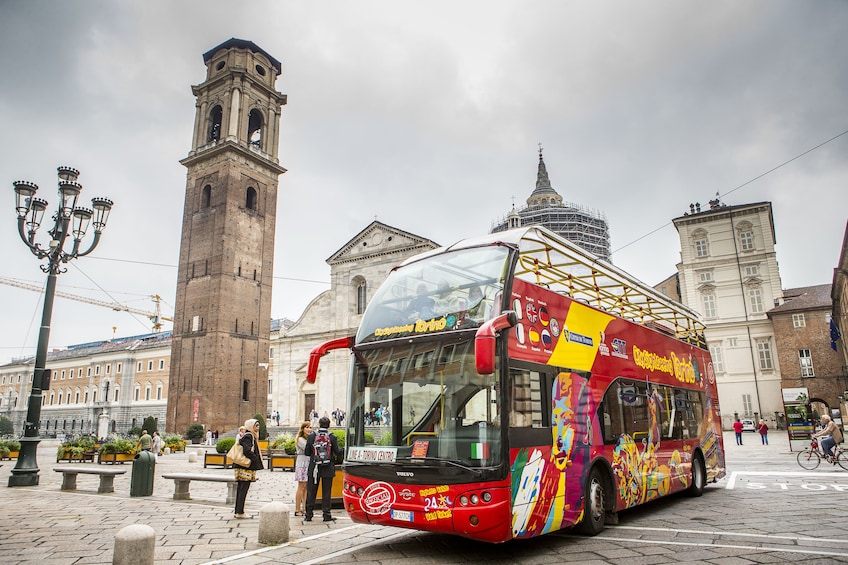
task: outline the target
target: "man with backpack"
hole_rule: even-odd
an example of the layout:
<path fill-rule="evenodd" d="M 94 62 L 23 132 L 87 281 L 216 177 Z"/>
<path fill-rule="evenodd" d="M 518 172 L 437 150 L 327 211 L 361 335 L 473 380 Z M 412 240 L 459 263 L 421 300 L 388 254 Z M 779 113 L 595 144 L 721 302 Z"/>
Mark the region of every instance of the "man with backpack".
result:
<path fill-rule="evenodd" d="M 312 521 L 318 489 L 320 482 L 322 489 L 322 505 L 323 522 L 336 521 L 331 515 L 331 499 L 332 485 L 335 472 L 335 459 L 343 454 L 335 435 L 329 432 L 330 420 L 325 416 L 320 418 L 318 430 L 311 433 L 307 439 L 304 454 L 310 457 L 308 472 L 308 487 L 305 508 L 305 521 Z"/>

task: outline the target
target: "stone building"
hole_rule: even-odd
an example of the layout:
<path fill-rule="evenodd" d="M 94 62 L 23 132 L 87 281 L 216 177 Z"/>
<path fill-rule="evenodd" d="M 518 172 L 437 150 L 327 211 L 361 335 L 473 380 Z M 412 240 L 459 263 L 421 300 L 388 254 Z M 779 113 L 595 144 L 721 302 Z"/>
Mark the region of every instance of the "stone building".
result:
<path fill-rule="evenodd" d="M 846 336 L 848 336 L 848 225 L 844 234 L 841 251 L 836 268 L 834 270 L 831 295 L 832 303 L 832 325 L 830 329 L 830 340 L 832 348 L 839 356 L 841 364 L 840 371 L 845 387 L 840 393 L 842 400 L 843 415 L 848 414 L 848 345 L 846 345 Z"/>
<path fill-rule="evenodd" d="M 830 326 L 832 306 L 831 293 L 831 284 L 783 290 L 785 303 L 768 311 L 768 316 L 773 324 L 778 361 L 781 368 L 782 388 L 807 388 L 815 416 L 831 414 L 834 409 L 839 411 L 843 393 L 848 385 L 842 373 L 842 358 L 830 345 Z"/>
<path fill-rule="evenodd" d="M 775 415 L 783 412 L 780 363 L 776 351 L 774 331 L 767 312 L 782 303 L 782 288 L 775 249 L 776 240 L 771 202 L 763 202 L 729 206 L 716 199 L 710 202 L 709 209 L 701 210 L 700 205 L 690 205 L 690 212 L 672 220 L 680 237 L 681 259 L 677 266 L 681 302 L 700 313 L 706 326 L 705 334 L 711 353 L 716 374 L 724 429 L 729 428 L 734 417 L 765 418 L 770 426 L 776 427 Z"/>
<path fill-rule="evenodd" d="M 211 429 L 231 429 L 257 413 L 265 414 L 268 394 L 268 364 L 278 179 L 285 170 L 278 161 L 280 111 L 287 97 L 274 89 L 282 64 L 249 40 L 231 39 L 203 54 L 207 80 L 191 89 L 198 100 L 190 155 L 180 162 L 187 168 L 187 177 L 175 306 L 167 424 L 169 431 L 183 431 L 192 423 L 200 423 Z"/>
<path fill-rule="evenodd" d="M 500 232 L 527 225 L 542 225 L 587 251 L 609 262 L 611 254 L 609 229 L 605 217 L 600 213 L 576 204 L 564 202 L 562 197 L 551 185 L 540 147 L 536 186 L 526 202 L 526 206 L 518 209 L 513 208 L 509 215 L 494 224 L 490 233 Z"/>
<path fill-rule="evenodd" d="M 171 332 L 163 332 L 78 345 L 48 353 L 46 368 L 52 372 L 49 389 L 43 392 L 41 413 L 40 432 L 47 435 L 92 434 L 103 437 L 113 432 L 125 433 L 132 427 L 141 426 L 145 418 L 152 415 L 162 431 L 165 422 L 171 350 Z M 26 414 L 33 369 L 34 357 L 30 356 L 0 366 L 0 414 L 12 420 L 15 430 L 22 430 Z"/>
<path fill-rule="evenodd" d="M 316 346 L 326 341 L 355 334 L 367 304 L 390 270 L 411 256 L 439 247 L 433 241 L 387 225 L 375 220 L 327 259 L 330 269 L 331 288 L 314 298 L 297 321 L 275 321 L 271 337 L 269 410 L 280 411 L 281 423 L 296 424 L 316 409 L 320 415 L 328 414 L 337 408 L 346 409 L 350 354 L 347 350 L 331 352 L 322 359 L 317 380 L 313 385 L 306 382 L 306 368 L 310 351 Z"/>

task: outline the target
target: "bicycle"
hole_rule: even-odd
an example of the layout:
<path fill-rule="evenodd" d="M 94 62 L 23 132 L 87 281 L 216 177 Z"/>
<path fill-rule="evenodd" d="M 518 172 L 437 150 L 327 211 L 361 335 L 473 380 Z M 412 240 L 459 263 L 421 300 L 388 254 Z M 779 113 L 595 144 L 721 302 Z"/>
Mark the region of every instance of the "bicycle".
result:
<path fill-rule="evenodd" d="M 829 458 L 819 450 L 819 443 L 817 438 L 811 438 L 811 445 L 798 453 L 796 458 L 799 465 L 803 468 L 809 470 L 817 469 L 823 459 L 828 462 L 833 464 L 837 464 L 844 469 L 848 471 L 848 449 L 843 449 L 839 443 L 833 447 L 834 456 Z"/>

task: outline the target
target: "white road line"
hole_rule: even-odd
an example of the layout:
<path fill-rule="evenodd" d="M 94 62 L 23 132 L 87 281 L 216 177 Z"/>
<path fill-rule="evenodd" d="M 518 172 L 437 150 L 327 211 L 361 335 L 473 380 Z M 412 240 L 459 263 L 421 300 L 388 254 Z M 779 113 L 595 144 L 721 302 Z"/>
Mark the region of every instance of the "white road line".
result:
<path fill-rule="evenodd" d="M 766 552 L 797 553 L 824 556 L 839 557 L 848 558 L 848 552 L 844 553 L 828 551 L 809 550 L 788 548 L 784 546 L 772 547 L 761 547 L 746 545 L 739 545 L 712 543 L 684 542 L 680 541 L 656 540 L 650 540 L 631 538 L 621 538 L 599 535 L 591 538 L 597 540 L 604 540 L 629 543 L 636 543 L 660 545 L 667 545 L 686 546 L 710 548 L 722 548 L 739 549 L 751 551 Z M 585 539 L 585 536 L 581 536 L 568 534 L 561 536 L 578 539 Z"/>
<path fill-rule="evenodd" d="M 411 531 L 403 531 L 387 537 L 377 539 L 326 555 L 318 557 L 309 561 L 299 562 L 298 565 L 314 565 L 326 562 L 327 560 L 338 557 L 378 544 L 382 544 L 390 542 L 398 538 L 410 535 L 415 532 Z"/>
<path fill-rule="evenodd" d="M 720 536 L 729 536 L 785 540 L 812 542 L 839 543 L 848 544 L 848 540 L 844 539 L 815 538 L 811 537 L 786 535 L 762 534 L 757 534 L 727 531 L 703 530 L 679 529 L 627 526 L 611 525 L 607 529 L 617 529 L 641 531 L 656 531 L 682 533 L 701 534 Z"/>
<path fill-rule="evenodd" d="M 737 477 L 750 476 L 756 476 L 793 477 L 824 478 L 841 478 L 848 481 L 848 474 L 840 472 L 780 471 L 734 471 L 729 475 L 725 489 L 731 490 L 735 488 L 735 484 Z"/>
<path fill-rule="evenodd" d="M 308 541 L 321 538 L 330 535 L 362 527 L 363 526 L 358 524 L 342 528 L 334 529 L 318 534 L 299 539 L 282 544 L 269 546 L 255 550 L 204 563 L 201 565 L 217 565 L 239 560 L 270 551 L 295 545 Z"/>

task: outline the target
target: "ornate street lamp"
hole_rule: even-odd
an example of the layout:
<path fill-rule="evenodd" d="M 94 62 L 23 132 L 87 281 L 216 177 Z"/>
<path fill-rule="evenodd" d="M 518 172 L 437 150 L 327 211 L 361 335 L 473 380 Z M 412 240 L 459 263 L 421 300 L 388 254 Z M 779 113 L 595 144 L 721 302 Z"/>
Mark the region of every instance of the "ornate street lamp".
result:
<path fill-rule="evenodd" d="M 49 388 L 50 373 L 46 368 L 48 343 L 57 276 L 67 271 L 62 265 L 77 257 L 85 256 L 92 252 L 98 244 L 113 204 L 111 200 L 104 198 L 92 198 L 92 209 L 77 207 L 77 202 L 82 186 L 76 182 L 80 172 L 70 167 L 58 167 L 60 199 L 57 212 L 53 215 L 54 227 L 48 232 L 50 239 L 47 247 L 43 248 L 35 239 L 48 203 L 34 196 L 39 187 L 29 181 L 14 181 L 19 234 L 22 240 L 39 260 L 48 260 L 41 268 L 48 276 L 44 299 L 41 325 L 38 338 L 32 383 L 18 461 L 9 478 L 8 486 L 36 486 L 39 481 L 39 470 L 37 464 L 37 451 L 42 400 L 42 390 Z M 81 244 L 91 223 L 94 227 L 94 235 L 87 249 L 81 251 Z M 71 250 L 65 250 L 65 244 L 69 237 L 72 243 Z"/>

